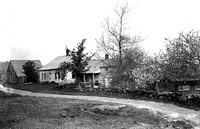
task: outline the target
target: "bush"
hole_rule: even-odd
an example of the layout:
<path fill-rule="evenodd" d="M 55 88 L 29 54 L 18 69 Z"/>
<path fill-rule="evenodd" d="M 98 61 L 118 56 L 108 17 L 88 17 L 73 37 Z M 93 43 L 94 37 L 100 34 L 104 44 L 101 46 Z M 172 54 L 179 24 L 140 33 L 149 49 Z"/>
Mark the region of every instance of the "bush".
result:
<path fill-rule="evenodd" d="M 53 84 L 57 83 L 54 81 L 49 82 L 52 84 Z"/>

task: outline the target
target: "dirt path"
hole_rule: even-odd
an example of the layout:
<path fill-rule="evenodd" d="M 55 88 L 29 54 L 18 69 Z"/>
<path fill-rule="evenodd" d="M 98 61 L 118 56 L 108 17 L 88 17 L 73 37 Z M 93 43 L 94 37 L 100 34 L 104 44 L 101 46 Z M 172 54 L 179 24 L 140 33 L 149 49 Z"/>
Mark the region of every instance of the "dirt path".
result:
<path fill-rule="evenodd" d="M 122 104 L 129 105 L 139 108 L 145 108 L 149 109 L 154 112 L 156 112 L 158 111 L 165 114 L 171 119 L 184 119 L 189 120 L 194 122 L 199 126 L 195 128 L 198 129 L 200 129 L 200 111 L 197 111 L 180 107 L 171 104 L 167 104 L 156 102 L 139 100 L 127 99 L 108 98 L 104 97 L 90 96 L 82 96 L 64 95 L 53 94 L 41 93 L 37 93 L 19 90 L 14 89 L 10 88 L 4 87 L 0 84 L 0 91 L 6 92 L 9 93 L 13 93 L 25 96 L 29 96 L 44 97 L 50 97 L 63 98 L 76 99 L 80 99 L 96 101 L 109 102 Z"/>

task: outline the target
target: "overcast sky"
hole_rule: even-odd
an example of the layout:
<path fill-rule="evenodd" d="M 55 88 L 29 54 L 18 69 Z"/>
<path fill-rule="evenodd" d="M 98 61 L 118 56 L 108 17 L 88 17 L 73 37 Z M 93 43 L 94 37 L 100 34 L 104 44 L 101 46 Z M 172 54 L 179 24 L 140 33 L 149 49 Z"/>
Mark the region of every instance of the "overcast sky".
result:
<path fill-rule="evenodd" d="M 56 57 L 65 54 L 65 46 L 67 46 L 71 49 L 75 47 L 77 43 L 81 41 L 83 38 L 87 38 L 86 47 L 88 52 L 94 52 L 96 48 L 96 44 L 95 39 L 99 39 L 103 31 L 101 25 L 101 24 L 107 16 L 113 17 L 113 10 L 117 4 L 123 3 L 123 0 L 59 0 L 0 0 L 0 61 L 8 61 L 12 59 L 38 59 L 42 61 L 43 66 Z M 156 52 L 161 48 L 163 48 L 164 38 L 172 38 L 177 36 L 180 31 L 186 32 L 192 29 L 196 30 L 200 30 L 200 9 L 198 0 L 129 0 L 129 5 L 132 10 L 129 15 L 129 24 L 131 27 L 131 35 L 140 34 L 145 39 L 142 45 L 147 51 Z"/>

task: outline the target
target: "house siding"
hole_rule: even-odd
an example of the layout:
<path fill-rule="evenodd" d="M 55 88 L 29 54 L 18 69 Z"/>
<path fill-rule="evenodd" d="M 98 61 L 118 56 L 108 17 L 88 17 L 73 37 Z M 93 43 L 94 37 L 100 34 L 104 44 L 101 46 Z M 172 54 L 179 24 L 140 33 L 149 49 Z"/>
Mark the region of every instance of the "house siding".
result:
<path fill-rule="evenodd" d="M 24 83 L 25 81 L 25 76 L 20 76 L 19 78 L 13 68 L 12 63 L 9 63 L 7 71 L 7 82 L 10 83 Z"/>
<path fill-rule="evenodd" d="M 100 67 L 101 73 L 99 79 L 101 80 L 101 84 L 106 87 L 109 87 L 110 85 L 111 79 L 110 81 L 109 75 L 110 74 L 108 74 L 110 69 L 107 67 L 102 67 L 101 69 Z"/>
<path fill-rule="evenodd" d="M 13 67 L 11 63 L 9 63 L 7 71 L 7 82 L 10 83 L 16 83 L 16 73 L 14 71 Z"/>
<path fill-rule="evenodd" d="M 56 70 L 48 70 L 44 71 L 40 71 L 39 73 L 40 77 L 40 83 L 48 82 L 52 82 L 61 83 L 60 75 L 59 74 L 60 71 Z M 74 82 L 74 79 L 72 79 L 72 75 L 69 71 L 69 73 L 67 73 L 65 80 L 64 78 L 64 83 L 69 83 Z"/>
<path fill-rule="evenodd" d="M 40 76 L 40 80 L 41 84 L 43 82 L 53 82 L 51 81 L 58 82 L 59 80 L 60 79 L 56 79 L 55 76 L 56 71 L 55 70 L 52 70 L 48 71 L 41 71 L 39 72 Z"/>
<path fill-rule="evenodd" d="M 109 84 L 108 73 L 107 75 L 108 71 L 108 70 L 105 69 L 107 68 L 100 68 L 101 73 L 88 73 L 84 74 L 76 75 L 77 80 L 80 80 L 80 82 L 91 82 L 91 84 L 95 82 L 95 81 L 99 81 L 100 84 L 104 86 L 108 86 Z M 40 83 L 51 82 L 61 83 L 62 82 L 57 73 L 60 72 L 59 70 L 55 69 L 53 70 L 41 70 L 39 71 Z M 75 78 L 72 78 L 72 73 L 70 72 L 68 72 L 65 79 L 64 78 L 64 83 L 73 83 L 75 82 Z M 57 78 L 56 76 L 57 74 Z"/>

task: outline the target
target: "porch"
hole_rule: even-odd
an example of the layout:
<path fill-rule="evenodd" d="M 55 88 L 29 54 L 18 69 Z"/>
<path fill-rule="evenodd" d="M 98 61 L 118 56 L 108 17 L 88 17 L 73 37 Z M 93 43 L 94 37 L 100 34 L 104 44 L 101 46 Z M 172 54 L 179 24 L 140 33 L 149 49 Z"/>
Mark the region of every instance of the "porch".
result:
<path fill-rule="evenodd" d="M 101 80 L 101 76 L 100 73 L 82 73 L 84 74 L 75 75 L 73 76 L 77 76 L 75 78 L 77 79 L 75 79 L 78 83 L 78 80 L 81 87 L 90 88 L 94 88 L 100 86 L 102 82 Z"/>

